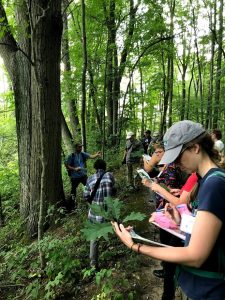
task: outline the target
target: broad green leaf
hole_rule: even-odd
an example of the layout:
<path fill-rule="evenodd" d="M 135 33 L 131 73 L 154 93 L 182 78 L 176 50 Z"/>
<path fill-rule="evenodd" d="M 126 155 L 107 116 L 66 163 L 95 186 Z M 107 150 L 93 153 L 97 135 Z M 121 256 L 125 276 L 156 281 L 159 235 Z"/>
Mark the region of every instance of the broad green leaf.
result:
<path fill-rule="evenodd" d="M 92 223 L 88 221 L 87 221 L 85 225 L 85 228 L 81 230 L 86 240 L 89 241 L 98 239 L 101 237 L 102 237 L 106 240 L 108 240 L 108 235 L 109 233 L 113 233 L 113 229 L 111 223 L 107 222 L 103 223 Z"/>
<path fill-rule="evenodd" d="M 127 216 L 123 219 L 123 223 L 130 221 L 142 221 L 147 217 L 146 215 L 139 212 L 133 212 L 128 216 Z"/>

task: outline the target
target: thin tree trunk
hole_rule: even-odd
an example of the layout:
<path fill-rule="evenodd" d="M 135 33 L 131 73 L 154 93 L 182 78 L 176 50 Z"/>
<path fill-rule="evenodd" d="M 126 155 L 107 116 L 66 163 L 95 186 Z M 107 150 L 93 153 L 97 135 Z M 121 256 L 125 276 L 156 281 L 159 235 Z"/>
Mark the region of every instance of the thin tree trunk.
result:
<path fill-rule="evenodd" d="M 213 100 L 214 74 L 214 66 L 215 46 L 215 35 L 214 33 L 216 29 L 216 15 L 217 5 L 217 1 L 214 1 L 214 11 L 210 13 L 210 18 L 211 38 L 211 49 L 210 68 L 210 73 L 208 87 L 207 107 L 206 112 L 207 110 L 206 116 L 205 128 L 210 128 L 212 123 L 212 106 Z M 214 19 L 213 17 L 214 14 Z"/>
<path fill-rule="evenodd" d="M 72 93 L 73 89 L 71 74 L 71 67 L 69 49 L 68 30 L 68 26 L 67 13 L 66 9 L 68 6 L 68 2 L 67 0 L 63 0 L 62 11 L 64 12 L 63 19 L 63 29 L 62 50 L 62 61 L 64 65 L 64 73 L 66 78 L 65 83 L 65 93 L 66 101 L 68 108 L 70 123 L 73 139 L 74 141 L 79 131 L 80 133 L 80 128 L 79 119 L 77 113 L 76 101 L 73 91 Z"/>
<path fill-rule="evenodd" d="M 222 64 L 222 57 L 223 37 L 223 0 L 220 0 L 219 18 L 219 22 L 218 39 L 217 37 L 218 43 L 218 51 L 217 56 L 216 71 L 215 86 L 215 90 L 214 109 L 213 124 L 213 128 L 217 128 L 219 124 L 218 123 L 219 118 L 220 98 L 221 84 L 221 80 L 222 68 L 221 70 Z"/>
<path fill-rule="evenodd" d="M 87 61 L 87 54 L 86 35 L 86 24 L 85 4 L 85 0 L 81 0 L 82 24 L 82 43 L 83 57 L 83 61 L 82 80 L 82 99 L 81 118 L 81 122 L 82 138 L 82 142 L 84 149 L 85 151 L 86 149 L 86 127 L 85 123 L 86 117 L 86 81 Z"/>

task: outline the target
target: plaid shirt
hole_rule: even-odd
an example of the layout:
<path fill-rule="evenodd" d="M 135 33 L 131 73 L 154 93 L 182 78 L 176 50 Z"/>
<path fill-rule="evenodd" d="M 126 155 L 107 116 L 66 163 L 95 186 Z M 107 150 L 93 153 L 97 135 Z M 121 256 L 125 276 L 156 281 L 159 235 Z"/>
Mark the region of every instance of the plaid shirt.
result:
<path fill-rule="evenodd" d="M 115 181 L 113 176 L 112 173 L 106 172 L 102 178 L 99 185 L 92 203 L 95 204 L 103 206 L 104 204 L 104 198 L 110 196 L 112 196 L 113 192 L 113 189 L 115 185 Z M 87 198 L 91 193 L 94 189 L 96 182 L 101 175 L 104 171 L 100 169 L 95 173 L 95 174 L 88 177 L 86 185 L 84 191 L 83 195 L 85 200 L 87 200 Z M 104 222 L 104 218 L 101 216 L 94 215 L 90 208 L 88 215 L 88 219 L 96 222 L 96 221 L 100 223 Z"/>

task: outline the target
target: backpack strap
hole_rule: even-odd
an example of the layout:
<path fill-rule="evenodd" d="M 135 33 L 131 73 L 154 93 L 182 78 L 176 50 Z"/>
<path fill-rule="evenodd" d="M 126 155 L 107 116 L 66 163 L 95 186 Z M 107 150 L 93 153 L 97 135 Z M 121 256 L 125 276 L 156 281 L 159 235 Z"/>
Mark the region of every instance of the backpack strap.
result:
<path fill-rule="evenodd" d="M 97 180 L 95 184 L 94 188 L 90 195 L 88 199 L 88 202 L 91 204 L 94 198 L 98 188 L 100 184 L 100 182 L 105 174 L 105 171 Z"/>
<path fill-rule="evenodd" d="M 224 248 L 223 250 L 220 246 L 218 249 L 218 255 L 219 267 L 223 268 L 224 266 L 224 270 L 218 271 L 219 272 L 207 271 L 203 270 L 188 266 L 181 265 L 177 266 L 176 271 L 176 276 L 175 274 L 176 279 L 178 278 L 179 274 L 182 269 L 186 271 L 195 275 L 207 278 L 216 279 L 225 280 L 225 255 Z M 215 176 L 220 177 L 225 179 L 225 173 L 221 171 L 216 171 L 207 177 L 206 182 L 208 178 Z"/>
<path fill-rule="evenodd" d="M 180 265 L 179 267 L 184 270 L 195 275 L 202 277 L 214 279 L 218 279 L 225 280 L 225 273 L 219 272 L 207 271 L 203 270 L 188 266 Z"/>

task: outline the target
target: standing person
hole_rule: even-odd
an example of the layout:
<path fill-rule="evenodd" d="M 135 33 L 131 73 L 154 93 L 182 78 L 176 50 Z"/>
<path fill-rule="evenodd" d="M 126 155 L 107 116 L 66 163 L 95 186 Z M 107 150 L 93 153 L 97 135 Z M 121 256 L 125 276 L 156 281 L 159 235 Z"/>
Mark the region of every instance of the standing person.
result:
<path fill-rule="evenodd" d="M 142 139 L 142 144 L 144 149 L 144 153 L 147 154 L 148 154 L 148 148 L 152 138 L 151 137 L 151 132 L 150 130 L 146 130 L 144 133 L 144 135 Z"/>
<path fill-rule="evenodd" d="M 66 158 L 65 164 L 67 168 L 71 181 L 71 196 L 73 203 L 74 208 L 76 205 L 76 190 L 79 184 L 81 183 L 86 186 L 87 177 L 86 160 L 90 158 L 90 159 L 94 159 L 101 156 L 101 152 L 97 152 L 96 154 L 91 154 L 82 151 L 82 146 L 84 146 L 80 143 L 76 143 L 75 146 L 75 151 Z"/>
<path fill-rule="evenodd" d="M 221 139 L 222 139 L 222 135 L 221 130 L 217 129 L 214 129 L 212 132 L 212 140 L 213 138 L 215 148 L 219 151 L 220 154 L 222 154 L 224 149 L 224 144 Z"/>
<path fill-rule="evenodd" d="M 225 266 L 223 262 L 225 255 L 225 203 L 224 199 L 225 189 L 225 173 L 223 169 L 218 168 L 219 160 L 218 152 L 214 150 L 214 143 L 211 137 L 200 124 L 188 120 L 184 120 L 176 123 L 167 131 L 164 137 L 165 153 L 162 159 L 161 163 L 168 163 L 175 161 L 184 170 L 188 173 L 196 172 L 200 177 L 199 187 L 196 198 L 192 205 L 193 222 L 189 229 L 190 234 L 186 233 L 185 247 L 168 247 L 170 248 L 148 246 L 134 243 L 128 230 L 126 230 L 122 224 L 113 223 L 116 233 L 125 245 L 135 251 L 149 256 L 153 258 L 175 263 L 180 265 L 177 276 L 178 285 L 182 288 L 183 299 L 207 299 L 224 300 L 225 296 L 225 282 L 224 278 L 225 270 Z"/>
<path fill-rule="evenodd" d="M 159 168 L 160 172 L 155 179 L 158 183 L 163 185 L 170 189 L 173 188 L 180 189 L 182 186 L 182 178 L 180 169 L 173 163 L 166 165 L 162 165 Z M 163 262 L 162 269 L 153 270 L 153 274 L 157 277 L 164 279 L 164 286 L 163 291 L 162 300 L 170 300 L 174 299 L 175 291 L 175 287 L 173 278 L 175 273 L 175 269 L 176 265 L 167 262 Z M 173 236 L 165 230 L 160 228 L 159 232 L 160 234 L 160 239 L 161 243 L 174 246 L 180 246 L 183 244 L 179 238 Z M 157 146 L 153 155 L 152 156 L 155 162 L 160 163 L 161 158 L 163 157 L 164 151 L 164 147 L 162 143 Z M 155 194 L 156 209 L 163 209 L 166 203 L 166 199 L 159 194 Z M 142 180 L 143 184 L 151 188 L 150 182 L 147 180 Z"/>
<path fill-rule="evenodd" d="M 160 167 L 159 168 L 158 164 L 162 157 L 164 153 L 164 146 L 161 141 L 161 143 L 155 143 L 154 146 L 154 152 L 152 155 L 150 160 L 147 160 L 144 156 L 143 158 L 144 170 L 148 173 L 151 178 L 155 177 L 159 174 L 160 170 L 159 171 Z"/>
<path fill-rule="evenodd" d="M 172 188 L 168 191 L 161 186 L 157 183 L 155 182 L 151 182 L 147 179 L 143 179 L 142 182 L 145 186 L 147 186 L 153 191 L 163 196 L 167 201 L 176 206 L 180 204 L 189 204 L 190 200 L 190 194 L 196 185 L 198 181 L 198 177 L 197 177 L 196 173 L 192 173 L 188 178 L 184 185 L 181 189 L 178 189 Z"/>
<path fill-rule="evenodd" d="M 141 142 L 137 140 L 134 133 L 132 132 L 128 132 L 126 138 L 126 144 L 124 154 L 124 159 L 126 163 L 127 167 L 128 185 L 129 188 L 133 189 L 135 188 L 134 183 L 134 170 L 140 166 L 140 161 L 142 156 L 144 152 L 143 147 Z"/>
<path fill-rule="evenodd" d="M 112 173 L 106 172 L 106 163 L 103 159 L 99 159 L 95 161 L 94 166 L 96 173 L 88 177 L 87 181 L 83 195 L 86 201 L 94 190 L 96 190 L 94 197 L 93 198 L 92 203 L 101 206 L 105 206 L 104 197 L 115 196 L 115 181 Z M 99 244 L 97 240 L 90 241 L 90 263 L 91 267 L 94 267 L 97 271 L 99 267 L 98 262 L 99 253 L 98 255 L 98 248 Z M 89 209 L 88 218 L 91 222 L 96 222 L 103 223 L 104 221 L 104 217 L 96 215 Z M 96 188 L 96 184 L 98 184 L 97 189 Z"/>

